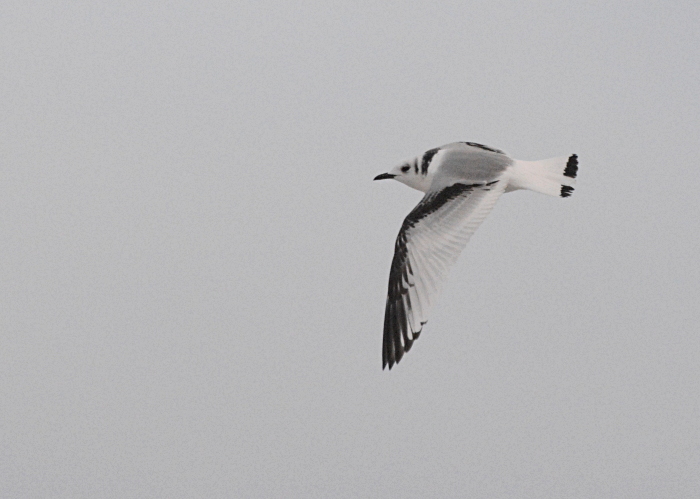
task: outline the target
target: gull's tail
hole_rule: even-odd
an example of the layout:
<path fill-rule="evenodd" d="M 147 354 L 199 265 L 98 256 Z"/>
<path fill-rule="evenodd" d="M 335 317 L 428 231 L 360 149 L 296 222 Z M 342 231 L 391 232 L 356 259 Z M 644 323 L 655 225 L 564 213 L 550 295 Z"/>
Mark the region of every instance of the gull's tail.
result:
<path fill-rule="evenodd" d="M 555 158 L 538 161 L 525 161 L 515 160 L 512 167 L 508 187 L 505 192 L 520 189 L 526 189 L 554 196 L 569 197 L 573 193 L 578 167 L 578 161 L 577 154 L 570 155 L 572 156 Z"/>

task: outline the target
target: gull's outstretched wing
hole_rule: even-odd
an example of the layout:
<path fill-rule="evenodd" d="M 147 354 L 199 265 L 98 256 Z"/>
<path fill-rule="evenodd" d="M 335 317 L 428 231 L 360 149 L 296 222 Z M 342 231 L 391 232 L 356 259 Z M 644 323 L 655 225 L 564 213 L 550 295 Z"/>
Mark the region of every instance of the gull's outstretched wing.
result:
<path fill-rule="evenodd" d="M 395 252 L 391 266 L 385 314 L 383 345 L 383 367 L 391 367 L 400 361 L 404 353 L 408 351 L 426 323 L 429 309 L 447 275 L 448 270 L 455 262 L 471 236 L 491 210 L 507 185 L 507 181 L 496 180 L 486 183 L 455 183 L 436 192 L 429 191 L 404 221 L 395 244 Z"/>

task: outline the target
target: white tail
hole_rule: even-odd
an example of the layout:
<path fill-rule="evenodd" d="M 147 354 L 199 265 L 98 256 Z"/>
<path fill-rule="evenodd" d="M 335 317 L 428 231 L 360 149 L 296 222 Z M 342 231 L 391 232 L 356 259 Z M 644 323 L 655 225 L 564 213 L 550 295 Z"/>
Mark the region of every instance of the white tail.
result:
<path fill-rule="evenodd" d="M 519 189 L 526 189 L 554 196 L 568 197 L 573 193 L 578 167 L 577 154 L 567 157 L 554 158 L 538 161 L 525 161 L 515 160 L 511 170 L 507 192 Z"/>

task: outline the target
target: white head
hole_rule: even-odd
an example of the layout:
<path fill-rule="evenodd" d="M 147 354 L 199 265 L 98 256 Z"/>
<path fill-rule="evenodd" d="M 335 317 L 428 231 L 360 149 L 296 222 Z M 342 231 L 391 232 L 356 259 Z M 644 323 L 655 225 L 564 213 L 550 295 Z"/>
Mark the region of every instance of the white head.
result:
<path fill-rule="evenodd" d="M 408 186 L 423 192 L 427 192 L 430 187 L 435 170 L 432 171 L 421 168 L 422 164 L 422 156 L 420 156 L 401 163 L 390 170 L 389 172 L 381 174 L 375 177 L 374 180 L 389 179 L 394 179 Z"/>

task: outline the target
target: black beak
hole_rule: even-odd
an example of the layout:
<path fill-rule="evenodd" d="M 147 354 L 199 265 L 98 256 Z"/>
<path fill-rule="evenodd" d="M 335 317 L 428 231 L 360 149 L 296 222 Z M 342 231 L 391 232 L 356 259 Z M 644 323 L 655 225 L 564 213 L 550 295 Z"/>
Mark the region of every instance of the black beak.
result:
<path fill-rule="evenodd" d="M 373 180 L 391 179 L 395 177 L 396 175 L 388 173 L 384 173 L 375 177 Z"/>

